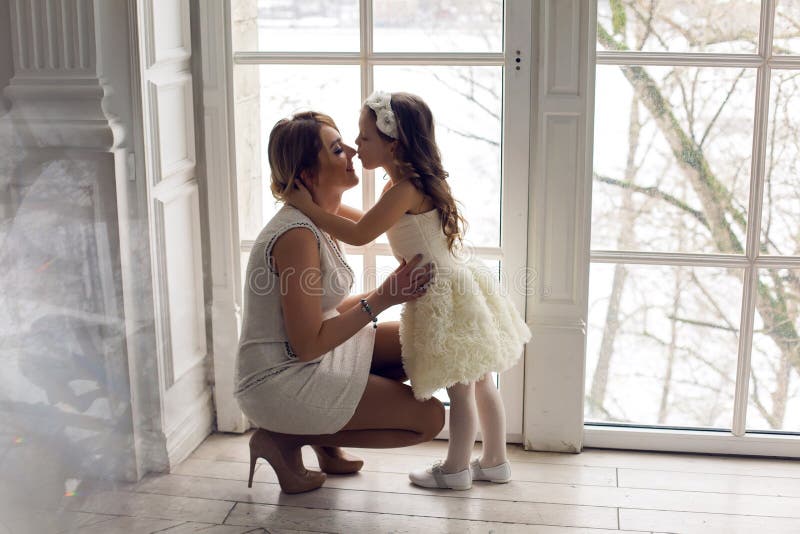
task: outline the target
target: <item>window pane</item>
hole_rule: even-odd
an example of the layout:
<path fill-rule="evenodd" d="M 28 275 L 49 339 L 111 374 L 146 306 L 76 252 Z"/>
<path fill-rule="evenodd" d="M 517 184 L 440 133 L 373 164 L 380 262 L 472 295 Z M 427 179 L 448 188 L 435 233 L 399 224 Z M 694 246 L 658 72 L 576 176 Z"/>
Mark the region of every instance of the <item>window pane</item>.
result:
<path fill-rule="evenodd" d="M 449 184 L 469 225 L 465 241 L 476 246 L 499 246 L 500 236 L 501 153 L 502 67 L 440 66 L 416 66 L 412 67 L 376 66 L 374 70 L 374 88 L 389 91 L 407 91 L 420 95 L 431 108 L 436 122 L 436 140 L 441 151 L 444 168 L 450 173 Z M 379 170 L 376 189 L 383 188 Z"/>
<path fill-rule="evenodd" d="M 597 249 L 679 252 L 740 253 L 744 250 L 750 177 L 756 73 L 754 69 L 675 67 L 624 67 L 600 65 L 597 69 L 594 151 L 594 177 L 592 217 L 592 248 Z"/>
<path fill-rule="evenodd" d="M 587 420 L 659 426 L 730 428 L 736 376 L 743 270 L 719 268 L 592 264 L 590 273 L 589 328 L 587 343 L 587 376 L 585 406 Z"/>
<path fill-rule="evenodd" d="M 762 243 L 771 254 L 782 255 L 800 255 L 800 188 L 798 188 L 798 176 L 800 176 L 800 71 L 773 71 L 771 82 L 770 120 L 767 132 L 766 168 L 762 220 Z"/>
<path fill-rule="evenodd" d="M 233 47 L 235 51 L 252 51 L 301 52 L 316 51 L 337 52 L 346 51 L 357 52 L 360 48 L 358 0 L 231 0 Z"/>
<path fill-rule="evenodd" d="M 764 269 L 759 272 L 759 282 L 751 362 L 751 378 L 747 428 L 754 430 L 774 430 L 800 433 L 800 334 L 800 269 Z"/>
<path fill-rule="evenodd" d="M 239 193 L 240 219 L 240 234 L 242 239 L 254 239 L 262 227 L 281 206 L 272 196 L 269 186 L 270 176 L 267 154 L 269 132 L 277 121 L 299 111 L 313 109 L 331 115 L 339 127 L 344 141 L 353 147 L 357 131 L 357 120 L 360 107 L 360 71 L 358 66 L 242 65 L 235 68 L 235 98 L 237 167 Z M 358 207 L 362 205 L 361 184 L 343 194 L 343 202 Z M 260 202 L 261 207 L 260 219 L 256 220 L 255 214 L 246 215 Z M 357 174 L 361 174 L 360 161 L 353 159 Z"/>
<path fill-rule="evenodd" d="M 482 258 L 479 258 L 482 263 L 494 274 L 499 282 L 501 279 L 501 262 L 498 260 Z M 507 287 L 503 289 L 508 289 Z"/>
<path fill-rule="evenodd" d="M 775 22 L 773 46 L 773 54 L 778 55 L 789 54 L 796 55 L 800 54 L 800 0 L 776 0 Z"/>
<path fill-rule="evenodd" d="M 350 253 L 345 256 L 348 264 L 352 269 L 354 273 L 354 285 L 351 291 L 351 294 L 360 294 L 364 292 L 364 259 L 363 255 Z"/>
<path fill-rule="evenodd" d="M 598 0 L 598 50 L 630 50 L 656 52 L 757 53 L 760 8 L 760 0 L 733 0 L 722 2 L 683 0 L 655 2 L 624 2 L 608 0 Z"/>
<path fill-rule="evenodd" d="M 485 0 L 478 2 L 471 0 L 430 0 L 423 2 L 403 0 L 381 0 L 373 2 L 374 32 L 374 51 L 379 52 L 502 52 L 503 10 L 502 0 Z"/>

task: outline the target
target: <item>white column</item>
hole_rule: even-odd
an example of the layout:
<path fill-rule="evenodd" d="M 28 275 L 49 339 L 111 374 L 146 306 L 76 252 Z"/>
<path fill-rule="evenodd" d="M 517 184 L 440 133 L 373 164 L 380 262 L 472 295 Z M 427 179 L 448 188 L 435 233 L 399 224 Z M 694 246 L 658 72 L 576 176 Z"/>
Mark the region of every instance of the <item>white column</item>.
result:
<path fill-rule="evenodd" d="M 538 29 L 538 67 L 533 127 L 531 181 L 532 215 L 529 230 L 530 241 L 528 263 L 536 269 L 536 290 L 528 300 L 527 310 L 534 337 L 526 360 L 525 379 L 524 444 L 527 449 L 570 452 L 578 452 L 582 449 L 583 429 L 583 403 L 588 289 L 594 83 L 595 2 L 580 0 L 542 0 L 538 6 L 538 18 L 533 27 Z"/>
<path fill-rule="evenodd" d="M 99 0 L 9 0 L 1 17 L 9 17 L 14 75 L 3 92 L 9 109 L 0 122 L 0 143 L 9 157 L 0 162 L 0 187 L 8 222 L 3 228 L 0 264 L 3 303 L 0 320 L 4 342 L 0 361 L 10 363 L 0 388 L 11 401 L 5 411 L 26 445 L 15 450 L 27 472 L 21 479 L 32 481 L 31 495 L 46 493 L 48 481 L 63 495 L 65 481 L 97 476 L 135 480 L 146 471 L 165 467 L 166 458 L 156 399 L 140 378 L 148 376 L 155 381 L 152 291 L 146 206 L 142 201 L 143 185 L 136 180 L 133 152 L 135 103 L 131 90 L 132 62 L 129 27 L 130 15 L 128 2 Z"/>
<path fill-rule="evenodd" d="M 10 16 L 14 65 L 14 76 L 4 94 L 12 102 L 10 126 L 15 130 L 17 144 L 31 148 L 82 148 L 109 151 L 117 146 L 124 137 L 121 126 L 114 116 L 102 109 L 107 88 L 101 82 L 98 70 L 98 49 L 95 28 L 95 0 L 50 1 L 44 0 L 12 0 L 10 4 Z"/>

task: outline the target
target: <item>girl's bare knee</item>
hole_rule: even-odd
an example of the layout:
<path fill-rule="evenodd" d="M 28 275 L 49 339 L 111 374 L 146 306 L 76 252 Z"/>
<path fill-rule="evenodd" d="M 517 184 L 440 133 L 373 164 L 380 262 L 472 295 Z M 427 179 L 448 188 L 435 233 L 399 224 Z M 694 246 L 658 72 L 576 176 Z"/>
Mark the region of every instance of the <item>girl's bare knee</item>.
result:
<path fill-rule="evenodd" d="M 479 384 L 484 385 L 494 385 L 494 382 L 491 373 L 486 373 L 478 382 Z"/>
<path fill-rule="evenodd" d="M 482 389 L 495 388 L 494 380 L 493 380 L 491 375 L 492 374 L 488 373 L 478 381 L 475 384 L 476 389 Z"/>

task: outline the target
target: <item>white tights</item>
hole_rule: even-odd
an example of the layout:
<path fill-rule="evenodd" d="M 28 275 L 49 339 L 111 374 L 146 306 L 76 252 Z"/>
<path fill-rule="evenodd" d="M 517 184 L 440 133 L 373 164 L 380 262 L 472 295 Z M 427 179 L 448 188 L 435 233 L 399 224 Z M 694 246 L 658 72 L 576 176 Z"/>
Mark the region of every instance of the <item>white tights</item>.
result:
<path fill-rule="evenodd" d="M 450 411 L 449 426 L 450 436 L 447 457 L 443 465 L 443 471 L 451 473 L 467 469 L 476 436 L 477 427 L 479 421 L 482 437 L 482 452 L 480 463 L 482 467 L 492 467 L 507 461 L 506 452 L 506 420 L 503 402 L 490 374 L 486 374 L 482 379 L 469 385 L 457 384 L 447 389 L 450 400 Z"/>

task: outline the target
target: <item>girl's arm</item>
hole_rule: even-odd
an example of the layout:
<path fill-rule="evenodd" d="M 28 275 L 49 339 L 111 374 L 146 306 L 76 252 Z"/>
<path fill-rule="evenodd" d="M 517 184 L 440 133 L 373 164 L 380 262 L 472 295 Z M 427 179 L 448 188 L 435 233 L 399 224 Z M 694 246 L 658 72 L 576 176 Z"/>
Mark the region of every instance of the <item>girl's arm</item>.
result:
<path fill-rule="evenodd" d="M 341 204 L 337 211 L 337 215 L 348 219 L 354 222 L 358 222 L 364 216 L 364 212 L 359 209 L 345 204 Z M 381 197 L 391 186 L 393 182 L 387 181 L 381 193 Z"/>
<path fill-rule="evenodd" d="M 318 243 L 313 233 L 306 228 L 296 228 L 286 232 L 278 238 L 272 250 L 272 256 L 279 274 L 281 291 L 281 304 L 288 341 L 297 358 L 302 361 L 310 361 L 341 344 L 370 322 L 370 317 L 358 306 L 352 306 L 338 316 L 323 321 L 321 304 L 322 286 Z M 425 268 L 418 266 L 421 255 L 407 264 L 403 264 L 377 289 L 365 296 L 374 316 L 389 307 L 425 295 L 425 289 L 417 290 L 430 281 L 431 275 L 430 263 Z"/>
<path fill-rule="evenodd" d="M 298 189 L 289 195 L 288 201 L 305 214 L 320 228 L 330 234 L 335 238 L 351 245 L 358 246 L 369 243 L 397 222 L 404 213 L 419 204 L 419 193 L 411 182 L 400 182 L 385 191 L 377 203 L 356 222 L 347 219 L 330 213 L 321 208 L 313 202 L 309 193 L 298 183 Z"/>
<path fill-rule="evenodd" d="M 348 219 L 354 222 L 357 222 L 363 217 L 364 213 L 360 210 L 353 207 L 341 204 L 337 211 L 337 215 Z"/>

